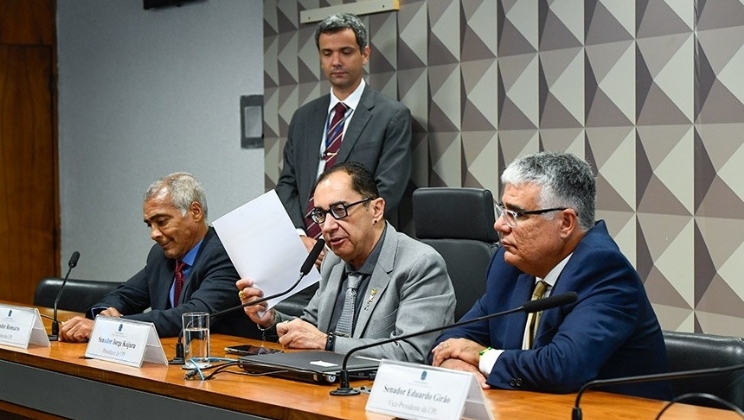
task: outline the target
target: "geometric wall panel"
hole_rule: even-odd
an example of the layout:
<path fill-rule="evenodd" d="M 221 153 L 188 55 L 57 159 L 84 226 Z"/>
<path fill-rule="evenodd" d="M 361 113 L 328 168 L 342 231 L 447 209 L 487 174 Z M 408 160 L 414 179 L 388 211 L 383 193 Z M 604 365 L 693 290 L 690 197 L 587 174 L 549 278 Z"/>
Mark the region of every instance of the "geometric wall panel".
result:
<path fill-rule="evenodd" d="M 408 106 L 413 116 L 412 175 L 409 191 L 422 186 L 468 186 L 489 188 L 497 198 L 500 194 L 499 176 L 505 165 L 521 155 L 544 150 L 568 150 L 591 163 L 597 179 L 597 217 L 605 220 L 618 245 L 639 272 L 663 328 L 744 336 L 744 51 L 744 2 L 724 0 L 400 0 L 400 10 L 361 17 L 369 27 L 372 54 L 364 76 L 372 87 Z M 315 24 L 299 24 L 299 11 L 352 2 L 348 0 L 264 0 L 264 128 L 266 189 L 273 188 L 281 168 L 283 147 L 290 118 L 298 106 L 329 91 L 320 69 L 313 34 Z M 409 232 L 410 220 L 401 220 L 400 229 Z"/>

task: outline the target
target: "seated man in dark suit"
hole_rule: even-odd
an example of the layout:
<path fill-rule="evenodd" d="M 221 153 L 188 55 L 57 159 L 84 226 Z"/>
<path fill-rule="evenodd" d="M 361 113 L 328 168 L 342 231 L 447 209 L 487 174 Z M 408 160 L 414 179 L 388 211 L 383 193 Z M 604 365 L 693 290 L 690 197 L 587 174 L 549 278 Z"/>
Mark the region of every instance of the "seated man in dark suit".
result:
<path fill-rule="evenodd" d="M 207 224 L 207 204 L 204 190 L 194 177 L 186 173 L 174 173 L 154 182 L 145 194 L 143 208 L 145 224 L 150 228 L 150 236 L 157 244 L 153 246 L 147 258 L 146 267 L 105 297 L 88 312 L 86 318 L 75 317 L 63 323 L 59 337 L 64 341 L 88 341 L 92 330 L 94 317 L 98 314 L 109 316 L 122 316 L 129 319 L 153 322 L 160 337 L 178 336 L 182 327 L 181 314 L 189 312 L 214 312 L 241 304 L 235 293 L 235 282 L 239 277 L 215 231 Z M 211 329 L 215 332 L 259 338 L 260 334 L 256 327 L 237 311 L 215 319 Z"/>
<path fill-rule="evenodd" d="M 466 320 L 518 307 L 528 300 L 573 291 L 579 295 L 575 303 L 533 314 L 518 313 L 445 331 L 437 340 L 432 352 L 433 365 L 474 372 L 484 388 L 518 389 L 560 393 L 576 392 L 584 383 L 596 379 L 666 372 L 667 357 L 661 329 L 638 274 L 609 235 L 603 221 L 595 223 L 596 181 L 588 164 L 575 156 L 565 153 L 538 153 L 514 161 L 502 174 L 503 191 L 502 202 L 496 205 L 498 218 L 494 226 L 501 239 L 501 248 L 494 256 L 488 270 L 486 294 L 461 319 Z M 672 398 L 671 390 L 665 381 L 602 388 L 611 391 L 659 399 Z"/>

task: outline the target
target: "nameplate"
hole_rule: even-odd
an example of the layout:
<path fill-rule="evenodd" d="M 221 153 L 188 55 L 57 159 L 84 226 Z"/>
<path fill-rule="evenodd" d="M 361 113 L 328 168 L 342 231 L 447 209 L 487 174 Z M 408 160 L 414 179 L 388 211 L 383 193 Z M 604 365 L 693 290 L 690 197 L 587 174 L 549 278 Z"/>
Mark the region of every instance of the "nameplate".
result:
<path fill-rule="evenodd" d="M 103 360 L 135 367 L 140 367 L 144 361 L 160 364 L 168 365 L 168 361 L 153 323 L 125 319 L 117 317 L 108 317 L 99 315 L 96 318 L 86 351 L 85 356 L 90 358 Z"/>
<path fill-rule="evenodd" d="M 488 406 L 482 389 L 473 373 L 416 364 L 386 360 L 380 363 L 367 405 L 366 410 L 407 419 L 455 420 L 462 419 L 493 420 L 493 416 Z"/>
<path fill-rule="evenodd" d="M 49 339 L 40 316 L 38 309 L 34 308 L 20 307 L 0 304 L 0 344 L 27 349 L 31 344 L 47 347 L 51 346 Z"/>

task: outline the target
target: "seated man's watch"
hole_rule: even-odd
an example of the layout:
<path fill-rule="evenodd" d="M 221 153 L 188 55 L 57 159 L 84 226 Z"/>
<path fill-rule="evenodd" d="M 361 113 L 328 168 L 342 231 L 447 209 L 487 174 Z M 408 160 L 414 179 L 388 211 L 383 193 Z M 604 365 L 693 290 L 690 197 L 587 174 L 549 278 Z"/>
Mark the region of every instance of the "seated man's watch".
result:
<path fill-rule="evenodd" d="M 335 347 L 335 345 L 336 335 L 332 332 L 327 333 L 327 338 L 325 348 L 326 351 L 333 351 Z"/>

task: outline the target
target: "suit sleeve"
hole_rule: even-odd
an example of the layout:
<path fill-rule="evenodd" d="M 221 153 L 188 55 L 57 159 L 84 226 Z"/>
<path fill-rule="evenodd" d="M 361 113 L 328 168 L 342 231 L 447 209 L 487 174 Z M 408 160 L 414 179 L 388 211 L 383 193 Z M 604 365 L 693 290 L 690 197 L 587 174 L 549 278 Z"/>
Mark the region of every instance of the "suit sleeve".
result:
<path fill-rule="evenodd" d="M 207 243 L 203 243 L 205 247 L 194 266 L 193 271 L 190 275 L 189 282 L 194 282 L 187 300 L 174 308 L 166 309 L 154 309 L 148 312 L 129 315 L 128 318 L 142 321 L 153 322 L 160 337 L 178 336 L 182 327 L 181 315 L 188 312 L 206 312 L 211 313 L 234 306 L 238 304 L 237 291 L 235 284 L 239 277 L 226 252 L 216 236 Z"/>
<path fill-rule="evenodd" d="M 538 348 L 530 350 L 505 350 L 498 359 L 486 381 L 495 388 L 513 389 L 517 378 L 521 389 L 564 393 L 575 392 L 581 385 L 595 378 L 611 356 L 626 342 L 635 329 L 642 293 L 639 289 L 642 285 L 635 272 L 626 260 L 616 252 L 593 252 L 591 258 L 602 262 L 602 264 L 593 264 L 584 260 L 566 267 L 556 285 L 556 294 L 566 290 L 576 290 L 580 298 L 572 307 L 547 310 L 543 315 L 539 335 L 547 334 L 552 337 L 549 342 L 540 343 L 540 336 L 536 337 Z"/>
<path fill-rule="evenodd" d="M 399 301 L 396 311 L 391 312 L 382 318 L 370 323 L 372 330 L 368 330 L 366 335 L 373 338 L 355 338 L 337 337 L 334 352 L 345 353 L 355 347 L 379 341 L 382 334 L 375 334 L 374 330 L 385 330 L 390 323 L 394 323 L 393 333 L 386 334 L 384 338 L 390 338 L 446 325 L 452 322 L 455 304 L 455 296 L 443 258 L 433 251 L 422 255 L 405 272 L 391 273 L 395 277 L 384 293 L 398 293 Z M 436 333 L 432 333 L 401 341 L 385 344 L 360 351 L 359 353 L 370 357 L 391 359 L 419 363 L 423 362 Z"/>
<path fill-rule="evenodd" d="M 297 161 L 299 157 L 297 152 L 299 136 L 296 132 L 298 123 L 296 113 L 292 120 L 289 127 L 287 142 L 285 145 L 283 153 L 283 168 L 276 186 L 275 191 L 283 204 L 295 227 L 299 229 L 304 229 L 304 204 L 300 202 L 298 186 L 298 175 L 297 171 L 301 170 Z"/>
<path fill-rule="evenodd" d="M 386 208 L 397 208 L 403 196 L 411 174 L 411 141 L 412 131 L 410 110 L 404 106 L 396 103 L 398 106 L 389 121 L 385 133 L 385 137 L 381 153 L 375 173 L 375 177 L 380 194 L 386 201 Z"/>

